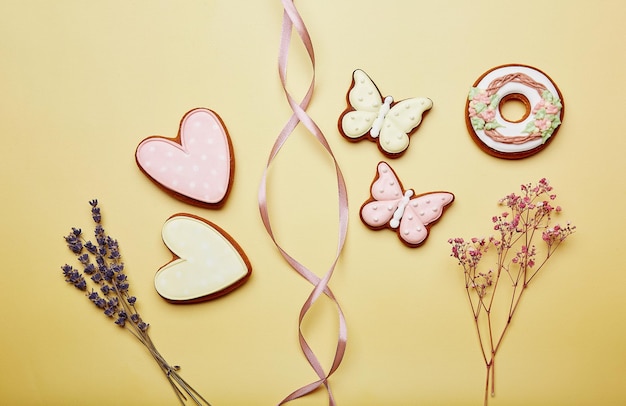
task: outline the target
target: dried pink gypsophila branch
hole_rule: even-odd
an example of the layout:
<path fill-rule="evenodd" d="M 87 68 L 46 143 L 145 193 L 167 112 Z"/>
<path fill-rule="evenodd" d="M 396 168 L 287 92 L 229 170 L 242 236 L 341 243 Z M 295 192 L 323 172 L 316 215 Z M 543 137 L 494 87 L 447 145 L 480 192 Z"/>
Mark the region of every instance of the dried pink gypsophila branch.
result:
<path fill-rule="evenodd" d="M 466 291 L 473 314 L 481 351 L 487 370 L 484 399 L 484 406 L 488 403 L 489 388 L 491 383 L 491 395 L 495 396 L 495 357 L 521 298 L 529 284 L 564 240 L 575 231 L 576 227 L 568 223 L 564 226 L 550 224 L 554 213 L 561 212 L 561 206 L 554 206 L 550 203 L 557 198 L 545 177 L 535 185 L 529 184 L 521 185 L 521 195 L 511 193 L 498 202 L 508 210 L 492 218 L 494 229 L 500 234 L 487 238 L 473 238 L 469 241 L 459 238 L 449 239 L 452 246 L 452 256 L 457 259 L 464 272 Z M 495 263 L 494 267 L 482 272 L 478 270 L 481 260 L 488 253 Z M 495 294 L 497 290 L 504 293 Z"/>

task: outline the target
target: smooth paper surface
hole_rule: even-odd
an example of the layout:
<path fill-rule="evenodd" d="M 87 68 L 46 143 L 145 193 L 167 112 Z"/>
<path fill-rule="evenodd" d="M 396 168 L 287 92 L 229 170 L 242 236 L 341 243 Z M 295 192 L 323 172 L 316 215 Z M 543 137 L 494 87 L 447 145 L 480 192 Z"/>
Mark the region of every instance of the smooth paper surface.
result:
<path fill-rule="evenodd" d="M 181 375 L 215 406 L 275 405 L 292 391 L 318 379 L 300 351 L 297 334 L 298 312 L 313 288 L 286 264 L 269 238 L 258 214 L 257 191 L 272 145 L 291 113 L 279 82 L 277 63 L 282 13 L 281 1 L 11 0 L 0 3 L 0 169 L 3 188 L 0 253 L 3 259 L 0 301 L 2 371 L 0 403 L 10 405 L 175 405 L 176 397 L 154 360 L 136 339 L 107 318 L 80 292 L 64 282 L 60 266 L 77 262 L 62 238 L 75 226 L 92 233 L 88 200 L 98 198 L 106 231 L 119 241 L 132 292 L 157 348 L 170 363 L 181 366 Z M 350 221 L 346 246 L 330 284 L 348 322 L 348 348 L 342 364 L 330 381 L 338 405 L 481 405 L 485 373 L 461 270 L 450 256 L 449 237 L 484 237 L 494 233 L 491 217 L 503 211 L 496 201 L 527 183 L 548 177 L 563 209 L 557 221 L 570 221 L 579 228 L 547 264 L 524 297 L 496 359 L 496 394 L 490 406 L 626 404 L 626 275 L 623 254 L 626 202 L 624 117 L 626 6 L 622 1 L 430 1 L 296 1 L 316 51 L 316 89 L 308 112 L 325 133 L 344 173 L 349 195 Z M 373 231 L 361 224 L 359 213 L 382 155 L 373 142 L 349 143 L 337 128 L 355 68 L 365 70 L 384 94 L 397 100 L 426 96 L 434 102 L 401 158 L 389 161 L 406 187 L 421 193 L 440 189 L 454 193 L 455 200 L 419 249 L 406 248 L 390 230 Z M 492 67 L 511 63 L 531 65 L 547 73 L 562 91 L 565 108 L 564 122 L 552 144 L 536 155 L 519 161 L 497 159 L 478 149 L 465 126 L 464 107 L 469 88 L 479 76 Z M 268 179 L 268 199 L 274 231 L 282 247 L 319 276 L 326 272 L 335 254 L 337 234 L 337 191 L 333 163 L 303 127 L 298 127 L 271 167 Z M 181 115 L 197 106 L 212 109 L 221 116 L 231 136 L 236 162 L 233 186 L 224 207 L 218 210 L 197 208 L 168 196 L 139 171 L 133 154 L 139 142 L 150 135 L 176 136 Z M 188 306 L 169 305 L 154 291 L 153 274 L 172 256 L 161 240 L 161 227 L 167 218 L 178 212 L 193 213 L 221 226 L 243 246 L 255 272 L 244 286 L 214 301 Z M 302 330 L 326 369 L 331 365 L 337 334 L 336 309 L 323 297 L 306 317 Z M 304 97 L 312 73 L 302 45 L 294 39 L 288 70 L 290 92 Z M 322 389 L 293 405 L 327 405 L 326 394 Z"/>

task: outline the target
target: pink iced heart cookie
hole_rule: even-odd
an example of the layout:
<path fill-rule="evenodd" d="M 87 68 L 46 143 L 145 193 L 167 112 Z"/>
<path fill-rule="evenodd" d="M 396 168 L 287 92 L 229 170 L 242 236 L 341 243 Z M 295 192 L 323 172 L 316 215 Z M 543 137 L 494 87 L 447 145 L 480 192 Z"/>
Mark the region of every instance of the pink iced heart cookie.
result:
<path fill-rule="evenodd" d="M 181 121 L 177 138 L 168 138 L 161 136 L 152 136 L 143 140 L 136 149 L 136 161 L 141 171 L 166 192 L 185 202 L 208 208 L 220 208 L 224 203 L 230 191 L 234 170 L 234 158 L 230 137 L 220 117 L 213 111 L 203 108 L 197 108 L 186 113 Z"/>
<path fill-rule="evenodd" d="M 165 223 L 162 229 L 162 238 L 165 244 L 174 255 L 172 260 L 158 270 L 155 276 L 155 288 L 161 297 L 171 303 L 194 303 L 213 299 L 225 295 L 245 283 L 251 275 L 252 267 L 243 250 L 230 235 L 214 224 L 202 218 L 189 214 L 180 213 L 172 216 Z"/>

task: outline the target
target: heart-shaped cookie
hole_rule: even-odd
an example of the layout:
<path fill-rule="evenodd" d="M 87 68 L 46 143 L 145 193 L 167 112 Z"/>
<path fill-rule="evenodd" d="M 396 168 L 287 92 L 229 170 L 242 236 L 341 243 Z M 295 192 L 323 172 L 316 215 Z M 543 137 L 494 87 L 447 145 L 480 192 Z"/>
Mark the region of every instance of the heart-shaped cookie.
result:
<path fill-rule="evenodd" d="M 174 259 L 159 269 L 155 276 L 155 287 L 160 296 L 171 303 L 194 303 L 213 299 L 226 294 L 244 284 L 251 275 L 252 267 L 243 250 L 230 235 L 214 224 L 202 218 L 190 214 L 180 213 L 172 216 L 165 223 L 162 229 L 162 238 L 165 244 L 174 255 Z"/>
<path fill-rule="evenodd" d="M 197 108 L 186 113 L 181 121 L 177 138 L 168 138 L 161 136 L 152 136 L 145 139 L 138 145 L 135 155 L 137 164 L 142 172 L 166 192 L 185 202 L 208 208 L 221 208 L 230 191 L 234 170 L 234 157 L 230 137 L 220 117 L 214 111 L 204 108 Z"/>

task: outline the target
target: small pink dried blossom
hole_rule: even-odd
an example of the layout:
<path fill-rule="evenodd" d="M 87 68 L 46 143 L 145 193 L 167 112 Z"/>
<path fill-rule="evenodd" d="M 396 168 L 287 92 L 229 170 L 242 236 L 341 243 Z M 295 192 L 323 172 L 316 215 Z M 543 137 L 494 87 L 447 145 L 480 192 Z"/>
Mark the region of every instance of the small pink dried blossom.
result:
<path fill-rule="evenodd" d="M 495 357 L 521 298 L 530 283 L 565 239 L 575 232 L 576 227 L 568 223 L 564 226 L 551 224 L 553 215 L 562 211 L 561 206 L 553 206 L 550 202 L 556 200 L 556 194 L 552 193 L 552 185 L 543 177 L 537 184 L 521 184 L 521 195 L 512 193 L 499 200 L 499 204 L 506 207 L 506 211 L 491 218 L 494 230 L 498 231 L 498 235 L 485 238 L 473 238 L 466 242 L 463 238 L 452 238 L 448 241 L 452 246 L 451 256 L 455 258 L 464 271 L 465 286 L 475 322 L 480 347 L 487 371 L 484 400 L 484 405 L 488 404 L 488 395 L 491 387 L 491 395 L 495 395 Z M 496 264 L 486 272 L 480 271 L 479 267 L 485 258 L 494 259 Z M 492 312 L 496 303 L 509 307 L 502 312 Z M 498 298 L 507 298 L 504 302 L 496 300 L 496 290 L 505 291 L 497 294 Z M 496 314 L 507 316 L 504 321 L 496 319 Z"/>

